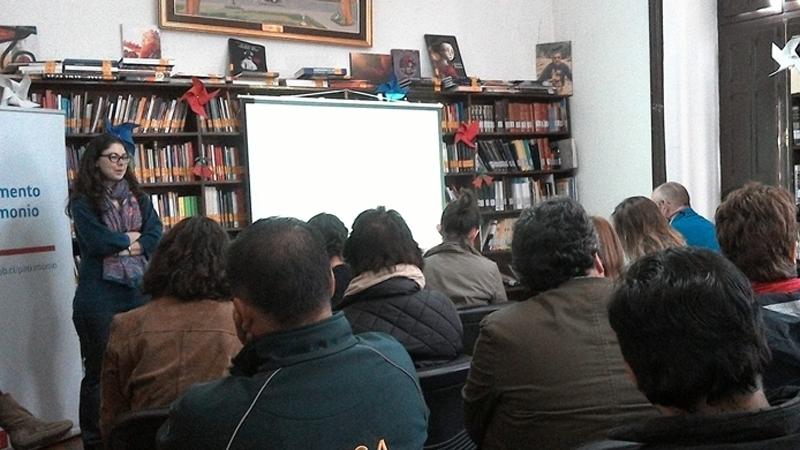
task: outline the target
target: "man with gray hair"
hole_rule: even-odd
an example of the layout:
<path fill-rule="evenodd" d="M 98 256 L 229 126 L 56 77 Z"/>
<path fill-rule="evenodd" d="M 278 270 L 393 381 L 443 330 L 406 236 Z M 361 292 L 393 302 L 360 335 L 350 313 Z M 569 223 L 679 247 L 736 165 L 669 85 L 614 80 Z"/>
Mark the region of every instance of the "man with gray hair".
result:
<path fill-rule="evenodd" d="M 653 192 L 651 198 L 658 206 L 663 216 L 670 222 L 671 226 L 683 236 L 689 246 L 707 248 L 719 252 L 720 248 L 716 236 L 714 224 L 694 211 L 691 207 L 689 194 L 685 187 L 676 182 L 666 182 L 657 187 Z"/>

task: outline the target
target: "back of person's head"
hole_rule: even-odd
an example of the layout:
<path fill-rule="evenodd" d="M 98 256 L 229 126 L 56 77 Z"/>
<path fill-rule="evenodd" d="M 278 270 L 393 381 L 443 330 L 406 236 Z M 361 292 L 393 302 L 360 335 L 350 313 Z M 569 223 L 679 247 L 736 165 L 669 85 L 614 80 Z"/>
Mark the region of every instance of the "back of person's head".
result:
<path fill-rule="evenodd" d="M 613 225 L 620 239 L 626 256 L 631 262 L 643 256 L 668 248 L 681 246 L 685 245 L 685 241 L 681 235 L 671 227 L 656 205 L 651 199 L 642 196 L 628 197 L 617 205 L 612 214 Z"/>
<path fill-rule="evenodd" d="M 605 276 L 612 279 L 617 279 L 621 275 L 624 265 L 624 254 L 622 246 L 616 232 L 608 221 L 602 217 L 592 216 L 591 219 L 600 243 L 598 254 L 603 265 Z"/>
<path fill-rule="evenodd" d="M 796 270 L 794 260 L 797 235 L 796 207 L 792 195 L 783 188 L 755 183 L 750 183 L 729 193 L 717 209 L 715 216 L 717 238 L 723 253 L 753 282 L 767 282 L 796 277 Z"/>
<path fill-rule="evenodd" d="M 307 223 L 318 230 L 322 237 L 329 257 L 342 256 L 344 244 L 348 236 L 348 229 L 338 217 L 334 215 L 326 213 L 320 213 L 309 219 Z"/>
<path fill-rule="evenodd" d="M 524 210 L 514 226 L 512 244 L 512 265 L 516 274 L 521 278 L 521 282 L 534 292 L 542 292 L 556 287 L 573 278 L 586 275 L 588 271 L 594 267 L 595 256 L 598 250 L 598 243 L 593 224 L 581 205 L 572 199 L 559 197 L 544 202 L 533 208 Z"/>
<path fill-rule="evenodd" d="M 169 296 L 184 301 L 208 299 L 230 300 L 230 291 L 225 272 L 225 253 L 229 244 L 228 235 L 218 223 L 206 217 L 195 216 L 181 221 L 166 233 L 160 242 L 150 262 L 143 279 L 143 292 L 156 298 Z"/>
<path fill-rule="evenodd" d="M 377 208 L 364 211 L 358 215 L 353 224 L 351 234 L 344 247 L 344 258 L 351 266 L 355 275 L 370 271 L 375 272 L 385 269 L 389 269 L 399 264 L 408 264 L 423 268 L 422 252 L 403 218 L 396 210 L 387 210 L 382 206 Z"/>
<path fill-rule="evenodd" d="M 609 305 L 609 322 L 617 335 L 622 353 L 635 376 L 638 387 L 652 403 L 691 412 L 704 402 L 711 406 L 760 389 L 760 377 L 770 358 L 760 311 L 748 281 L 739 270 L 722 256 L 710 250 L 697 248 L 675 248 L 645 256 L 630 266 L 619 283 Z"/>
<path fill-rule="evenodd" d="M 257 221 L 241 232 L 231 245 L 228 255 L 227 271 L 234 296 L 249 303 L 268 316 L 287 328 L 304 322 L 330 304 L 332 281 L 329 259 L 317 231 L 306 223 L 294 218 L 271 217 Z"/>
<path fill-rule="evenodd" d="M 674 207 L 690 206 L 690 197 L 686 188 L 682 185 L 676 182 L 666 182 L 657 187 L 653 192 L 653 201 L 657 203 L 660 201 L 664 201 L 669 203 Z"/>
<path fill-rule="evenodd" d="M 445 240 L 456 241 L 462 241 L 467 238 L 473 230 L 479 228 L 481 218 L 476 196 L 472 190 L 464 189 L 456 200 L 449 203 L 445 208 L 441 217 L 441 231 Z"/>

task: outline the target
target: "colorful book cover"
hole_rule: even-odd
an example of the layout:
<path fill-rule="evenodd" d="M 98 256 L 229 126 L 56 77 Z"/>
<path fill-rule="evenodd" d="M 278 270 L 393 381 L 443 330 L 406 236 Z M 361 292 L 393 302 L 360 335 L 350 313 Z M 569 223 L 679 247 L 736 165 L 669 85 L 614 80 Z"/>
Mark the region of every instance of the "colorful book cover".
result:
<path fill-rule="evenodd" d="M 267 72 L 266 55 L 265 46 L 248 42 L 237 39 L 231 38 L 228 41 L 230 74 L 235 76 L 247 72 L 258 72 L 263 73 Z"/>
<path fill-rule="evenodd" d="M 128 58 L 151 59 L 162 59 L 161 47 L 160 34 L 156 25 L 139 26 L 121 25 L 122 43 L 122 58 Z"/>
<path fill-rule="evenodd" d="M 31 63 L 37 60 L 38 49 L 38 41 L 37 28 L 33 26 L 0 25 L 0 71 Z"/>
<path fill-rule="evenodd" d="M 409 79 L 414 80 L 421 78 L 420 65 L 420 54 L 418 50 L 404 49 L 392 49 L 391 54 L 394 73 L 398 81 L 401 81 Z"/>
<path fill-rule="evenodd" d="M 536 44 L 536 70 L 538 81 L 542 82 L 548 81 L 558 95 L 573 95 L 573 79 L 571 49 L 571 41 L 564 41 L 562 42 Z"/>
<path fill-rule="evenodd" d="M 466 73 L 458 45 L 455 36 L 443 35 L 432 35 L 426 34 L 424 36 L 428 51 L 434 71 L 434 76 L 441 79 L 447 77 L 451 77 L 455 79 L 463 79 L 467 78 Z"/>
<path fill-rule="evenodd" d="M 376 54 L 372 53 L 350 52 L 350 63 L 351 77 L 354 79 L 368 80 L 376 85 L 388 82 L 391 78 L 393 73 L 392 58 L 390 54 Z"/>

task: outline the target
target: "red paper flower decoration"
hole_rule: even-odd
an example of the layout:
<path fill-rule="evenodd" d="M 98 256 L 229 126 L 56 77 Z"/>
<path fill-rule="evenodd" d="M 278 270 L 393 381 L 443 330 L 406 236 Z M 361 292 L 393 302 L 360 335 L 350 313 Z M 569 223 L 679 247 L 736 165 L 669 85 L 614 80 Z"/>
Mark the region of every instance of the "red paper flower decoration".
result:
<path fill-rule="evenodd" d="M 472 184 L 476 189 L 480 189 L 482 185 L 491 185 L 494 181 L 492 177 L 484 174 L 479 174 L 473 179 Z"/>
<path fill-rule="evenodd" d="M 209 93 L 201 80 L 193 77 L 192 80 L 192 87 L 187 91 L 183 95 L 180 99 L 185 100 L 196 114 L 201 117 L 206 117 L 206 112 L 204 106 L 214 97 L 219 94 L 220 90 L 217 90 Z"/>
<path fill-rule="evenodd" d="M 475 140 L 479 132 L 479 123 L 475 121 L 473 121 L 466 123 L 461 123 L 458 129 L 455 134 L 454 144 L 458 144 L 460 142 L 464 142 L 464 144 L 473 149 L 476 149 L 477 147 Z"/>

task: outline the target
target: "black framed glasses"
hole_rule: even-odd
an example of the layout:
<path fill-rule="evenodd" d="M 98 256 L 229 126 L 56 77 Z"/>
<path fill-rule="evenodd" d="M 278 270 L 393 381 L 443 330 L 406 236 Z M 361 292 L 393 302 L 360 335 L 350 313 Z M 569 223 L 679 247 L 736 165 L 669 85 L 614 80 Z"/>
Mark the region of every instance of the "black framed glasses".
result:
<path fill-rule="evenodd" d="M 104 157 L 108 159 L 111 163 L 116 164 L 120 162 L 127 164 L 130 162 L 131 158 L 128 154 L 120 155 L 111 153 L 109 154 L 101 154 L 100 157 Z"/>

